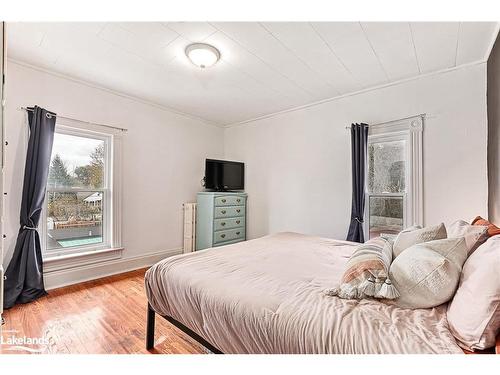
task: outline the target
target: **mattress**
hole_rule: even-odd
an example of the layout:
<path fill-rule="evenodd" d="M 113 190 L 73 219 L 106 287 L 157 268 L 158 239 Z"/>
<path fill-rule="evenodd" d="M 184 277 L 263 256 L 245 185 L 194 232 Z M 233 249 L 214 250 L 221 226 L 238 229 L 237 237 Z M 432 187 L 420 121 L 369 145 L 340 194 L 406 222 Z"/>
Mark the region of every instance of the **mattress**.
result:
<path fill-rule="evenodd" d="M 280 233 L 258 239 L 171 257 L 157 263 L 147 271 L 145 278 L 146 292 L 152 308 L 160 315 L 172 317 L 201 336 L 224 353 L 340 353 L 344 354 L 389 353 L 463 353 L 450 332 L 446 318 L 446 305 L 430 309 L 403 309 L 375 300 L 345 300 L 326 295 L 324 290 L 338 285 L 347 261 L 357 245 L 352 243 L 293 233 Z"/>

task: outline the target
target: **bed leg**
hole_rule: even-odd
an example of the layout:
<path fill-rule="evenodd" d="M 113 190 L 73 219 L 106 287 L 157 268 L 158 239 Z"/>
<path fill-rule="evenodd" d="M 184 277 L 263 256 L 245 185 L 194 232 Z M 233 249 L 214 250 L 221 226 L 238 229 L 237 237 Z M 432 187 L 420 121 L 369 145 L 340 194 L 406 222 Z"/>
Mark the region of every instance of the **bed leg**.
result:
<path fill-rule="evenodd" d="M 155 312 L 152 308 L 148 302 L 147 323 L 146 344 L 146 349 L 149 350 L 153 348 L 154 346 L 155 320 Z"/>

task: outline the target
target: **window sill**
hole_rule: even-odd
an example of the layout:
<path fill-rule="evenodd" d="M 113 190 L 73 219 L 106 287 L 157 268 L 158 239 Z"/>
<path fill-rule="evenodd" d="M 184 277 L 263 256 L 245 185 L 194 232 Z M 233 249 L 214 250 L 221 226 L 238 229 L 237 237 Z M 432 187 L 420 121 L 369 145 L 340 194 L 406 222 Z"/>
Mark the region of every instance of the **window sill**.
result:
<path fill-rule="evenodd" d="M 66 254 L 68 255 L 48 256 L 43 260 L 44 273 L 49 273 L 51 272 L 91 265 L 113 260 L 120 259 L 122 256 L 123 248 L 108 248 L 110 249 L 93 250 L 80 253 Z"/>

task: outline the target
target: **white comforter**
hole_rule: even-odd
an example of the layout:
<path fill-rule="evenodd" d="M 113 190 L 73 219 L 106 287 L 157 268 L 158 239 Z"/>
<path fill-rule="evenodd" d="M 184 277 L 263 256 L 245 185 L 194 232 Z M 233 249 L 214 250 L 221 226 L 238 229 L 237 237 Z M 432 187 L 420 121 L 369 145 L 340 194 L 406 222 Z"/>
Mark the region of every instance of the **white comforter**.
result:
<path fill-rule="evenodd" d="M 448 328 L 445 306 L 431 309 L 408 310 L 395 307 L 373 300 L 345 300 L 325 295 L 324 289 L 338 285 L 346 263 L 357 244 L 292 233 L 280 233 L 259 239 L 168 258 L 154 265 L 146 274 L 146 291 L 151 305 L 158 314 L 172 317 L 188 327 L 225 353 L 463 353 Z"/>

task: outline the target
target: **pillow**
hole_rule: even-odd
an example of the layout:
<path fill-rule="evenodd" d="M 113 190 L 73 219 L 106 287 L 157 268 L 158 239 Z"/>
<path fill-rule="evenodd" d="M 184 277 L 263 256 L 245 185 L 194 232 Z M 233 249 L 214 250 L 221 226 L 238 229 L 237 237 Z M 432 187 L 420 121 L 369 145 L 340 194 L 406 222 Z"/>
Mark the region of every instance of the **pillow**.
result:
<path fill-rule="evenodd" d="M 395 258 L 401 254 L 404 250 L 416 244 L 420 243 L 434 240 L 445 239 L 447 236 L 445 225 L 442 223 L 436 226 L 422 228 L 416 227 L 411 227 L 406 229 L 399 233 L 394 243 L 393 248 L 393 257 Z"/>
<path fill-rule="evenodd" d="M 447 229 L 448 238 L 455 238 L 464 237 L 469 255 L 480 245 L 485 242 L 488 238 L 487 232 L 488 228 L 487 226 L 477 225 L 471 225 L 466 222 L 462 220 L 457 220 L 445 229 Z"/>
<path fill-rule="evenodd" d="M 380 236 L 382 238 L 388 240 L 391 244 L 391 246 L 394 242 L 397 236 L 397 234 L 387 233 L 381 233 Z"/>
<path fill-rule="evenodd" d="M 500 235 L 490 239 L 479 247 L 467 260 L 464 265 L 458 289 L 447 310 L 447 318 L 451 331 L 457 340 L 459 345 L 468 350 L 486 349 L 495 345 L 495 338 L 500 332 Z"/>
<path fill-rule="evenodd" d="M 500 235 L 500 228 L 491 223 L 487 220 L 482 218 L 481 216 L 477 216 L 472 222 L 472 225 L 487 226 L 488 228 L 488 236 L 491 237 L 496 235 Z"/>
<path fill-rule="evenodd" d="M 419 225 L 415 225 L 417 226 L 411 226 L 404 229 L 401 232 L 395 234 L 389 233 L 381 233 L 380 236 L 381 237 L 388 240 L 391 244 L 392 245 L 394 245 L 396 239 L 399 234 L 399 233 L 403 232 L 407 232 L 423 228 Z"/>
<path fill-rule="evenodd" d="M 392 258 L 392 246 L 390 241 L 381 237 L 377 237 L 368 241 L 357 248 L 351 256 L 347 263 L 346 270 L 341 281 L 341 285 L 337 288 L 326 290 L 327 295 L 336 296 L 346 299 L 350 299 L 370 297 L 392 299 L 400 296 L 388 278 L 388 273 Z"/>
<path fill-rule="evenodd" d="M 455 238 L 451 239 L 442 239 L 414 245 L 402 252 L 393 262 L 390 268 L 389 276 L 394 285 L 401 295 L 395 302 L 397 306 L 405 308 L 429 308 L 443 304 L 452 298 L 458 284 L 463 264 L 467 256 L 467 250 L 464 238 Z"/>
<path fill-rule="evenodd" d="M 407 232 L 414 231 L 420 229 L 422 229 L 422 226 L 420 225 L 416 225 L 408 227 L 401 231 L 402 232 Z"/>

